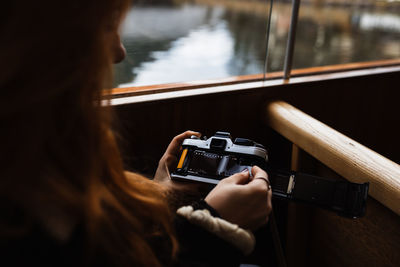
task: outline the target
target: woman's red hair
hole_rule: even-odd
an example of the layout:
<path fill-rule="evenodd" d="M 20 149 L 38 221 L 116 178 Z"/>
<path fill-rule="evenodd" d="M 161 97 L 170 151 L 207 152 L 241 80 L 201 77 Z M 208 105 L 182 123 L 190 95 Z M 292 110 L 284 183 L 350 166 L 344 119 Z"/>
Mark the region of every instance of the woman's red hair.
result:
<path fill-rule="evenodd" d="M 152 244 L 155 239 L 173 255 L 177 248 L 171 224 L 171 216 L 166 203 L 165 191 L 157 184 L 138 175 L 133 175 L 128 179 L 124 173 L 121 157 L 112 132 L 110 107 L 102 105 L 101 90 L 111 85 L 112 51 L 107 32 L 117 25 L 129 5 L 129 0 L 82 0 L 56 1 L 52 0 L 34 1 L 22 0 L 18 1 L 7 1 L 2 4 L 0 20 L 0 34 L 2 41 L 0 45 L 0 113 L 1 119 L 0 144 L 0 205 L 4 213 L 0 228 L 0 235 L 7 238 L 29 234 L 31 223 L 43 223 L 43 217 L 61 214 L 72 221 L 84 225 L 86 253 L 85 261 L 91 261 L 96 254 L 104 253 L 115 266 L 136 265 L 157 266 L 161 264 Z M 64 228 L 44 223 L 49 232 L 62 233 Z M 18 217 L 17 224 L 11 214 L 16 207 L 23 215 Z"/>

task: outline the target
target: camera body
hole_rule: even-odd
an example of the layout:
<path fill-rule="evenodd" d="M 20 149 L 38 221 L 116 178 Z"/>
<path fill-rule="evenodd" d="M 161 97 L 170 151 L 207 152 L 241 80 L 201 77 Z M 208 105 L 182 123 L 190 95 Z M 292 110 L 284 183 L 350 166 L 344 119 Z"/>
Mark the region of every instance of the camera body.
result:
<path fill-rule="evenodd" d="M 336 212 L 341 216 L 353 218 L 360 217 L 365 214 L 369 183 L 359 184 L 341 180 L 284 170 L 277 170 L 271 167 L 268 163 L 268 153 L 264 146 L 248 139 L 240 138 L 236 138 L 233 143 L 228 132 L 218 132 L 209 139 L 201 139 L 196 136 L 184 140 L 182 146 L 182 152 L 176 169 L 171 175 L 171 179 L 196 181 L 216 185 L 222 179 L 247 169 L 250 171 L 253 166 L 256 165 L 267 171 L 269 180 L 272 187 L 272 196 L 275 198 L 306 203 Z"/>
<path fill-rule="evenodd" d="M 174 179 L 183 179 L 203 182 L 211 184 L 216 184 L 222 179 L 242 171 L 246 169 L 250 170 L 252 166 L 256 165 L 261 166 L 265 165 L 268 160 L 268 153 L 264 146 L 248 139 L 241 138 L 237 138 L 232 142 L 230 134 L 226 132 L 218 132 L 209 139 L 201 139 L 196 136 L 184 140 L 182 146 L 183 150 L 177 168 L 170 176 Z"/>

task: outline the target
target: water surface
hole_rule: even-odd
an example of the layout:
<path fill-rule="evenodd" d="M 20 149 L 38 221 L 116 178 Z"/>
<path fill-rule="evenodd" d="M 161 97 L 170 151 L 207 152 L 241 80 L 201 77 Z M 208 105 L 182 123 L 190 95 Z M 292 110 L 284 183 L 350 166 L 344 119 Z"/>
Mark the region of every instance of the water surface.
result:
<path fill-rule="evenodd" d="M 224 4 L 210 4 L 206 1 L 197 1 L 197 5 L 190 2 L 181 4 L 158 6 L 134 6 L 127 16 L 123 29 L 123 40 L 128 52 L 127 58 L 115 68 L 116 87 L 135 86 L 220 78 L 241 75 L 263 73 L 265 57 L 265 32 L 269 3 L 253 1 L 249 2 L 241 1 L 247 8 L 239 8 Z M 388 6 L 334 6 L 307 4 L 301 4 L 293 67 L 298 68 L 385 59 L 400 58 L 400 5 L 396 2 Z M 268 71 L 282 71 L 290 18 L 291 6 L 287 3 L 275 2 L 273 11 L 270 38 L 270 49 L 268 61 Z"/>

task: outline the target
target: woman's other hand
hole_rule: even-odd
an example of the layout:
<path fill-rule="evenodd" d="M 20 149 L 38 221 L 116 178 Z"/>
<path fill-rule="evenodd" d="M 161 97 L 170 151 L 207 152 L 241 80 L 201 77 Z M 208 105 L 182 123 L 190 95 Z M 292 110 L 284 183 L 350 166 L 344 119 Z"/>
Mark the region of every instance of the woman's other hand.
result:
<path fill-rule="evenodd" d="M 272 210 L 272 202 L 271 204 L 272 191 L 270 187 L 267 173 L 255 165 L 251 170 L 252 178 L 247 170 L 224 179 L 209 193 L 205 199 L 207 203 L 215 209 L 220 214 L 222 218 L 232 223 L 236 224 L 245 229 L 255 230 L 268 222 L 269 215 Z"/>
<path fill-rule="evenodd" d="M 189 138 L 193 135 L 200 137 L 201 135 L 200 133 L 193 131 L 187 131 L 174 137 L 159 162 L 158 167 L 156 173 L 154 177 L 154 181 L 156 181 L 165 185 L 171 189 L 175 189 L 189 191 L 195 191 L 199 188 L 194 183 L 186 182 L 175 182 L 171 180 L 170 176 L 170 172 L 176 168 L 178 162 L 178 158 L 182 150 L 182 144 L 185 139 Z"/>

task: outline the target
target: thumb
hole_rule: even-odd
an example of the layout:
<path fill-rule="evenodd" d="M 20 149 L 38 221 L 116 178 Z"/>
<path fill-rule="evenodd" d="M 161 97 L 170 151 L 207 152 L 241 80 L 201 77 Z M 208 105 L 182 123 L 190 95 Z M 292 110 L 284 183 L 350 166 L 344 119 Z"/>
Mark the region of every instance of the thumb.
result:
<path fill-rule="evenodd" d="M 246 168 L 246 170 L 239 173 L 237 173 L 225 179 L 226 181 L 227 182 L 235 184 L 241 184 L 241 185 L 249 183 L 250 177 L 248 170 Z"/>

